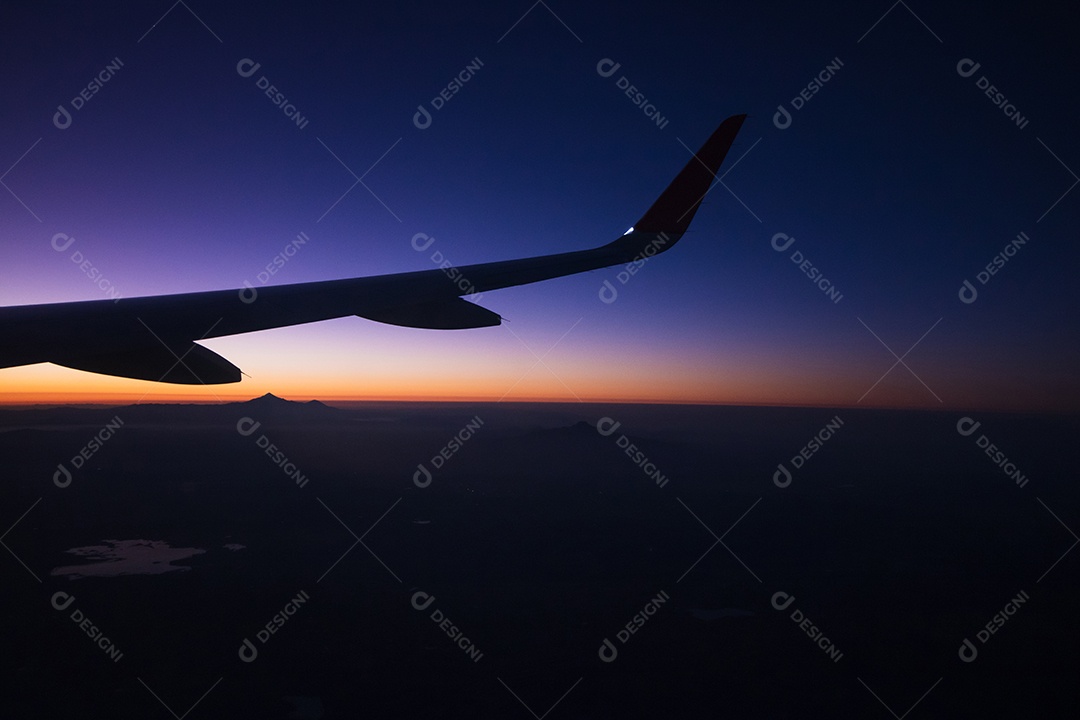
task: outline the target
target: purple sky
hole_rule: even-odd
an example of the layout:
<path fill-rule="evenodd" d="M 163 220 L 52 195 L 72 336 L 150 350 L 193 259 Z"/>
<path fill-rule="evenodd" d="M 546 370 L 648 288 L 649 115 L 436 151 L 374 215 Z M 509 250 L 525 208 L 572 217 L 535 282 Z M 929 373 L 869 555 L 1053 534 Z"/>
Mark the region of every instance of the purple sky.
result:
<path fill-rule="evenodd" d="M 213 5 L 148 5 L 72 10 L 65 5 L 0 10 L 4 67 L 0 112 L 0 304 L 11 305 L 146 295 L 260 285 L 259 274 L 303 232 L 306 239 L 267 282 L 281 284 L 431 268 L 434 252 L 457 265 L 587 248 L 612 240 L 637 219 L 720 121 L 733 113 L 750 113 L 717 184 L 683 242 L 623 284 L 617 268 L 484 295 L 479 302 L 511 320 L 502 328 L 442 333 L 388 327 L 353 319 L 207 342 L 253 377 L 223 392 L 356 396 L 523 396 L 880 405 L 1076 408 L 1080 395 L 1075 232 L 1080 151 L 1075 140 L 1077 53 L 1064 11 L 1049 3 L 1007 8 L 845 4 L 769 6 L 747 3 L 653 6 L 536 4 L 420 4 L 375 9 L 305 6 L 226 11 Z M 143 393 L 150 385 L 42 367 L 0 371 L 0 392 Z M 977 274 L 1004 251 L 1014 252 L 984 284 Z M 614 304 L 598 298 L 605 279 L 620 290 Z M 418 232 L 436 239 L 423 253 L 412 246 Z M 979 293 L 972 304 L 959 299 L 966 279 Z M 420 105 L 432 118 L 424 130 L 413 122 Z M 284 110 L 260 87 L 271 84 L 282 94 Z"/>

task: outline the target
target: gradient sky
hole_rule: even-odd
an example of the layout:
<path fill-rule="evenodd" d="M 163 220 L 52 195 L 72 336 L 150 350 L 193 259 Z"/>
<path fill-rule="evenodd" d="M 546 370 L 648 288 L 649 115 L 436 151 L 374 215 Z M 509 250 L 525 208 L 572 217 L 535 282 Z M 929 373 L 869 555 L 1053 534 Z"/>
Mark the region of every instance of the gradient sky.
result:
<path fill-rule="evenodd" d="M 458 265 L 589 248 L 613 240 L 638 218 L 723 118 L 750 113 L 714 188 L 683 241 L 622 285 L 617 268 L 484 294 L 478 302 L 509 319 L 503 327 L 451 332 L 397 328 L 355 318 L 206 341 L 251 376 L 238 385 L 191 388 L 104 377 L 48 365 L 0 370 L 0 402 L 246 398 L 268 392 L 291 398 L 559 399 L 1075 410 L 1080 404 L 1076 227 L 1080 226 L 1077 72 L 1080 68 L 1070 11 L 1050 2 L 994 9 L 981 4 L 752 3 L 600 4 L 536 3 L 403 3 L 364 9 L 294 3 L 236 10 L 193 1 L 74 9 L 65 4 L 0 9 L 0 180 L 0 305 L 99 299 L 107 295 L 71 258 L 76 251 L 124 297 L 259 285 L 258 274 L 302 231 L 309 239 L 268 282 L 281 284 L 433 268 L 433 251 Z M 976 277 L 1022 231 L 1030 239 L 986 284 Z M 797 250 L 843 295 L 834 304 L 790 258 Z M 440 110 L 431 110 L 432 99 L 476 59 L 483 65 Z M 257 87 L 265 76 L 307 120 L 301 129 Z M 618 87 L 621 77 L 636 86 L 666 120 L 661 129 Z M 76 111 L 71 100 L 117 57 L 123 66 Z M 1020 128 L 978 86 L 984 76 L 1026 120 Z M 792 102 L 830 63 L 840 68 L 797 110 Z M 620 290 L 614 304 L 598 298 L 605 279 Z M 433 114 L 425 130 L 412 122 L 420 104 Z M 417 232 L 436 238 L 424 253 L 412 247 Z M 959 300 L 965 279 L 979 291 L 974 303 Z M 772 247 L 777 232 L 796 238 L 782 253 Z M 60 104 L 73 116 L 64 130 L 53 122 Z M 236 70 L 247 57 L 261 65 L 250 78 Z M 792 116 L 785 130 L 773 121 L 781 104 Z M 609 78 L 596 69 L 605 58 L 620 64 Z M 968 78 L 957 71 L 964 58 L 980 64 Z M 53 249 L 58 232 L 76 240 L 62 251 Z"/>

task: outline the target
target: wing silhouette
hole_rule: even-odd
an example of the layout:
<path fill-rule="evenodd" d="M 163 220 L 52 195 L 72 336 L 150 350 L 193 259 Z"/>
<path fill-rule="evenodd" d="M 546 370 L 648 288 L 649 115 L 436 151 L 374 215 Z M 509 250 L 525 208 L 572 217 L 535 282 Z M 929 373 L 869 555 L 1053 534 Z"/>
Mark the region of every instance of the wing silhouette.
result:
<path fill-rule="evenodd" d="M 612 242 L 592 249 L 529 258 L 457 267 L 459 283 L 441 269 L 258 288 L 257 292 L 234 290 L 0 308 L 0 335 L 5 341 L 0 353 L 0 368 L 46 362 L 95 373 L 160 382 L 186 384 L 218 384 L 239 382 L 242 372 L 225 358 L 198 344 L 198 340 L 307 323 L 354 315 L 380 322 L 416 328 L 459 329 L 495 326 L 503 319 L 496 313 L 464 299 L 460 296 L 520 285 L 626 263 L 670 249 L 688 228 L 746 116 L 737 114 L 724 121 L 629 232 Z"/>

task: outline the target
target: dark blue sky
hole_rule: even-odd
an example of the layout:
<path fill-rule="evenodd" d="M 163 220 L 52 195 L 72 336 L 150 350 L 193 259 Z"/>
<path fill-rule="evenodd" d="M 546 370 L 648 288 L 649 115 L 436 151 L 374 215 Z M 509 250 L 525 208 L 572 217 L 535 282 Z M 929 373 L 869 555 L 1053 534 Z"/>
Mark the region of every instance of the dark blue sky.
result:
<path fill-rule="evenodd" d="M 320 396 L 535 397 L 784 403 L 1073 408 L 1080 399 L 1076 232 L 1078 209 L 1075 79 L 1079 64 L 1068 12 L 1048 3 L 990 10 L 981 4 L 679 4 L 466 4 L 414 3 L 363 9 L 295 4 L 238 9 L 166 3 L 76 9 L 48 5 L 0 10 L 4 68 L 0 114 L 0 303 L 8 305 L 155 294 L 259 285 L 259 273 L 303 231 L 307 239 L 268 282 L 278 284 L 431 268 L 433 251 L 457 265 L 593 247 L 614 238 L 639 217 L 722 118 L 750 113 L 716 186 L 681 244 L 622 285 L 615 269 L 485 295 L 479 302 L 510 319 L 509 327 L 454 333 L 415 331 L 349 320 L 206 342 L 254 377 L 229 392 Z M 42 367 L 2 371 L 2 392 L 144 393 L 146 383 L 97 379 L 75 371 Z M 1022 232 L 1029 238 L 984 285 L 977 275 Z M 123 65 L 76 111 L 71 101 L 117 58 Z M 258 86 L 265 76 L 305 120 L 301 129 Z M 471 63 L 479 68 L 438 111 L 431 100 Z M 661 129 L 619 87 L 632 83 L 665 120 Z M 1021 128 L 979 86 L 992 83 L 1024 119 Z M 798 110 L 792 101 L 824 71 L 828 78 Z M 843 298 L 833 302 L 807 273 L 820 272 Z M 597 298 L 604 279 L 621 291 L 615 304 Z M 72 114 L 70 127 L 58 129 L 53 118 L 61 104 Z M 421 104 L 433 115 L 426 130 L 412 123 Z M 436 238 L 423 253 L 411 247 L 417 232 Z M 965 279 L 979 292 L 972 304 L 958 298 Z M 236 72 L 247 57 L 261 65 L 250 78 Z M 786 130 L 773 123 L 781 104 L 792 114 Z M 796 240 L 781 252 L 772 248 L 778 232 Z M 608 78 L 596 69 L 607 58 L 620 65 Z M 980 65 L 968 78 L 956 69 L 967 58 Z"/>

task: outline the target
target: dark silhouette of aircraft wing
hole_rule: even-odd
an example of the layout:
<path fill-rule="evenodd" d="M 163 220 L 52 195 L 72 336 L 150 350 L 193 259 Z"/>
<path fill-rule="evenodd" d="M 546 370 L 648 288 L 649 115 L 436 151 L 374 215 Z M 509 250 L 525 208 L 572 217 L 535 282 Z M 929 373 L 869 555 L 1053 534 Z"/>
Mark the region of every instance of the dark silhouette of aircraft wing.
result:
<path fill-rule="evenodd" d="M 458 282 L 441 269 L 387 275 L 259 288 L 256 292 L 236 290 L 0 308 L 0 368 L 45 362 L 101 374 L 179 384 L 217 384 L 239 382 L 242 372 L 223 357 L 196 343 L 200 340 L 355 315 L 380 322 L 416 328 L 457 329 L 495 326 L 503 320 L 498 314 L 464 299 L 460 296 L 515 286 L 622 264 L 663 252 L 675 244 L 688 228 L 746 116 L 738 114 L 724 121 L 637 223 L 614 242 L 592 249 L 514 260 L 456 267 Z"/>

